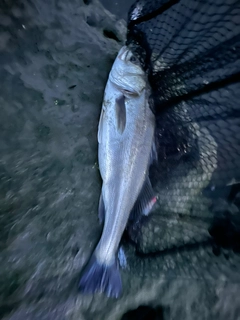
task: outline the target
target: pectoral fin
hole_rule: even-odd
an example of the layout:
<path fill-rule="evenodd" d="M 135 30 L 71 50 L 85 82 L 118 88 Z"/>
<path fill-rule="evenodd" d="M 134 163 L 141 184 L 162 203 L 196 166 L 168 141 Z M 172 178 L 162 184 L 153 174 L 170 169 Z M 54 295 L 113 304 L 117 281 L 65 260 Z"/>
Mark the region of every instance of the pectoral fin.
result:
<path fill-rule="evenodd" d="M 118 132 L 121 134 L 123 133 L 126 125 L 126 112 L 125 99 L 124 95 L 121 95 L 120 97 L 116 99 L 115 103 L 116 119 L 116 123 Z"/>

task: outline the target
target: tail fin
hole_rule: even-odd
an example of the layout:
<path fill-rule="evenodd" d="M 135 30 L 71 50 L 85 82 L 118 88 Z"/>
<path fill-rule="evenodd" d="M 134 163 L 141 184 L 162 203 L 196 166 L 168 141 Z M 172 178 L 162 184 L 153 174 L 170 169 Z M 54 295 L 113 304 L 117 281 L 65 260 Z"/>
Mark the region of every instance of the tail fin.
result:
<path fill-rule="evenodd" d="M 79 283 L 79 289 L 84 293 L 91 293 L 100 292 L 104 293 L 109 297 L 113 297 L 117 298 L 121 295 L 122 289 L 122 285 L 121 278 L 117 261 L 117 258 L 111 266 L 99 264 L 94 254 L 93 255 L 86 267 Z"/>

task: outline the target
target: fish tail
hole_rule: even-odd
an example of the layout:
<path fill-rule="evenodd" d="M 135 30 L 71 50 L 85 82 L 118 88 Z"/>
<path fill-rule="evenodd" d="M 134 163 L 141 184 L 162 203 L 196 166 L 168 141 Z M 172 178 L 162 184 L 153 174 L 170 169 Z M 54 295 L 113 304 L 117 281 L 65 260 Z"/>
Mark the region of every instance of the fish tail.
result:
<path fill-rule="evenodd" d="M 121 295 L 122 289 L 122 283 L 119 269 L 117 259 L 115 261 L 112 265 L 108 265 L 100 264 L 97 260 L 94 254 L 93 255 L 86 267 L 82 276 L 79 283 L 79 290 L 84 293 L 91 293 L 100 292 L 105 293 L 108 297 L 112 297 L 117 298 Z"/>

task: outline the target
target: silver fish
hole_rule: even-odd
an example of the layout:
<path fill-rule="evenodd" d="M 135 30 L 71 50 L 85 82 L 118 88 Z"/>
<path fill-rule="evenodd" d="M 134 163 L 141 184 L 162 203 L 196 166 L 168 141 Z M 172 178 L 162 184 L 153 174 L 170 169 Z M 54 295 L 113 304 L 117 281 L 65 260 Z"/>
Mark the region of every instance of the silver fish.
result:
<path fill-rule="evenodd" d="M 151 162 L 156 155 L 154 144 L 155 118 L 148 105 L 149 89 L 145 73 L 128 47 L 124 46 L 119 52 L 111 69 L 105 91 L 104 99 L 98 129 L 98 136 L 99 148 L 98 153 L 100 172 L 103 180 L 102 191 L 99 203 L 99 219 L 105 222 L 101 238 L 87 266 L 79 284 L 82 291 L 92 293 L 97 291 L 104 292 L 109 296 L 117 297 L 121 294 L 122 286 L 117 258 L 117 254 L 121 238 L 128 221 L 131 212 L 136 211 L 140 214 L 148 214 L 154 202 L 154 195 L 148 175 Z"/>

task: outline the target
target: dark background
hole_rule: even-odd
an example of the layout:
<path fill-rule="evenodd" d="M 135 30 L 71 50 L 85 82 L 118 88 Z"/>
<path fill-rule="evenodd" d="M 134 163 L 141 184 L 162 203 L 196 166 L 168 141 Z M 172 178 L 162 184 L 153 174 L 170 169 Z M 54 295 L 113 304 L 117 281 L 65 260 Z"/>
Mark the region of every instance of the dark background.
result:
<path fill-rule="evenodd" d="M 134 2 L 134 0 L 130 0 L 128 1 L 124 0 L 114 1 L 104 0 L 99 1 L 104 5 L 105 8 L 118 17 L 126 20 L 127 18 L 127 14 L 130 7 Z"/>

